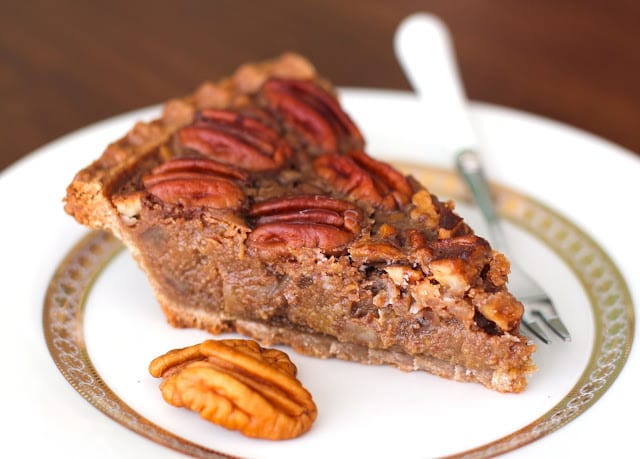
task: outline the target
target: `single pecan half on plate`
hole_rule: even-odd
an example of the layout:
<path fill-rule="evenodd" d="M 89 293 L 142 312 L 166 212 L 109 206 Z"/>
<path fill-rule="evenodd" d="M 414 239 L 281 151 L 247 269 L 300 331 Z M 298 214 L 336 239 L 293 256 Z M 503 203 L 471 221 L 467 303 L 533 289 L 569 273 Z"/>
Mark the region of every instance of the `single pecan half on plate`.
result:
<path fill-rule="evenodd" d="M 163 397 L 169 404 L 190 409 L 197 412 L 205 419 L 228 429 L 237 430 L 246 436 L 274 440 L 294 439 L 309 430 L 317 415 L 317 408 L 310 394 L 296 377 L 296 367 L 285 353 L 276 349 L 261 348 L 254 340 L 228 339 L 224 340 L 208 340 L 196 345 L 170 351 L 150 362 L 149 370 L 152 376 L 164 378 L 160 388 Z"/>
<path fill-rule="evenodd" d="M 311 81 L 306 80 L 274 78 L 266 81 L 261 89 L 261 94 L 270 110 L 283 118 L 286 125 L 304 139 L 306 145 L 318 147 L 322 151 L 336 152 L 345 144 L 351 147 L 363 147 L 364 139 L 359 130 L 350 118 L 342 109 L 335 96 Z"/>
<path fill-rule="evenodd" d="M 174 158 L 158 166 L 142 178 L 142 182 L 147 191 L 164 202 L 171 204 L 180 204 L 187 208 L 196 207 L 206 207 L 218 209 L 235 209 L 241 207 L 246 199 L 244 192 L 236 182 L 246 180 L 248 174 L 240 169 L 205 158 Z"/>
<path fill-rule="evenodd" d="M 180 149 L 195 151 L 205 156 L 226 164 L 233 165 L 249 171 L 267 171 L 276 170 L 283 166 L 292 153 L 291 148 L 279 132 L 259 120 L 248 115 L 233 111 L 208 109 L 197 113 L 194 123 L 181 129 L 177 133 L 177 143 Z"/>
<path fill-rule="evenodd" d="M 314 160 L 314 168 L 317 174 L 331 184 L 337 190 L 353 199 L 367 202 L 376 208 L 391 210 L 403 207 L 410 202 L 413 191 L 411 186 L 405 176 L 386 163 L 374 159 L 361 150 L 350 150 L 347 155 L 341 155 L 334 153 L 325 153 Z"/>
<path fill-rule="evenodd" d="M 360 233 L 363 214 L 359 207 L 347 201 L 324 195 L 298 195 L 258 202 L 249 209 L 249 216 L 255 219 L 255 227 L 248 237 L 247 242 L 248 246 L 265 256 L 276 256 L 288 254 L 291 249 L 304 248 L 318 248 L 327 254 L 335 254 L 339 252 Z"/>

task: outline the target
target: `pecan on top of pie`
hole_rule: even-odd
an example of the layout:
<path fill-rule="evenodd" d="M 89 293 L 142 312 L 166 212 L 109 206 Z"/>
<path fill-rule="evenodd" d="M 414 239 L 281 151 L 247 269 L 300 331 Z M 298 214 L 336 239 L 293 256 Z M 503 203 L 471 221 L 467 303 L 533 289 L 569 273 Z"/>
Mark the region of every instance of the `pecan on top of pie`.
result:
<path fill-rule="evenodd" d="M 176 327 L 198 327 L 215 334 L 234 330 L 267 345 L 284 344 L 304 354 L 345 359 L 366 364 L 390 364 L 405 370 L 421 370 L 460 381 L 474 381 L 501 392 L 521 392 L 534 368 L 531 358 L 535 348 L 519 331 L 523 307 L 506 289 L 509 263 L 455 213 L 453 203 L 442 201 L 413 178 L 370 156 L 360 129 L 338 102 L 331 85 L 302 56 L 286 54 L 270 61 L 244 65 L 231 76 L 215 83 L 205 83 L 191 95 L 166 102 L 161 119 L 135 125 L 127 135 L 108 146 L 100 158 L 78 173 L 67 189 L 65 210 L 85 226 L 110 230 L 125 243 L 144 272 L 169 322 Z"/>

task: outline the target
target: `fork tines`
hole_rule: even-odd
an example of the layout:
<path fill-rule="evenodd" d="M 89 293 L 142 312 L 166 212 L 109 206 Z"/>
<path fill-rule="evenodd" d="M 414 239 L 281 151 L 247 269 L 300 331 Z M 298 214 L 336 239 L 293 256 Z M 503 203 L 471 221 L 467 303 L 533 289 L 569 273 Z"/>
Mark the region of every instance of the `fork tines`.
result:
<path fill-rule="evenodd" d="M 567 328 L 556 313 L 552 303 L 547 297 L 543 299 L 539 299 L 535 302 L 529 302 L 522 300 L 525 305 L 525 315 L 523 316 L 522 323 L 529 331 L 546 344 L 550 344 L 551 340 L 535 318 L 540 319 L 545 325 L 564 341 L 570 341 L 571 337 Z M 540 305 L 549 310 L 552 314 L 547 314 L 535 305 Z"/>

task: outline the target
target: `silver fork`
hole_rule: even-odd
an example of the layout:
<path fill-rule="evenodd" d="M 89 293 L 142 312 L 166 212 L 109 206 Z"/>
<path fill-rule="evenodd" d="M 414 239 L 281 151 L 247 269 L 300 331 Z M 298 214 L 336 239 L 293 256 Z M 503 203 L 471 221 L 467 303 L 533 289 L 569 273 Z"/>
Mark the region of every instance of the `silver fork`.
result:
<path fill-rule="evenodd" d="M 571 338 L 567 328 L 561 320 L 551 299 L 535 280 L 528 275 L 518 264 L 510 251 L 501 225 L 499 216 L 496 212 L 490 190 L 480 159 L 475 151 L 469 149 L 456 153 L 456 167 L 468 186 L 473 196 L 475 201 L 486 221 L 490 239 L 494 248 L 502 252 L 508 257 L 511 264 L 511 271 L 508 284 L 510 292 L 525 305 L 525 310 L 522 323 L 528 330 L 548 345 L 551 341 L 540 325 L 538 319 L 564 341 L 569 341 Z"/>
<path fill-rule="evenodd" d="M 457 164 L 469 184 L 476 201 L 487 221 L 493 246 L 509 256 L 509 251 L 478 156 L 474 153 L 479 144 L 474 127 L 469 118 L 466 97 L 455 59 L 455 54 L 446 25 L 436 17 L 425 13 L 416 13 L 402 20 L 396 31 L 394 45 L 397 58 L 409 81 L 417 93 L 424 114 L 430 116 L 433 132 L 438 134 L 446 151 L 457 152 Z M 551 341 L 539 323 L 544 323 L 564 340 L 570 340 L 570 335 L 557 313 L 549 296 L 510 258 L 512 269 L 509 282 L 510 291 L 525 304 L 524 327 L 546 344 Z"/>

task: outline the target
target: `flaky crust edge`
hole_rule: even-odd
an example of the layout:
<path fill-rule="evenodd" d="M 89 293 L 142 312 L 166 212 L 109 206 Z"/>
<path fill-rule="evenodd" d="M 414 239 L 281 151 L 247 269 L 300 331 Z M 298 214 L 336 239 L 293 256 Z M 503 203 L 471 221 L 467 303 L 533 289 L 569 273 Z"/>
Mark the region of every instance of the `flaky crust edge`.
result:
<path fill-rule="evenodd" d="M 111 193 L 114 183 L 159 146 L 166 142 L 177 130 L 193 121 L 196 111 L 205 108 L 228 108 L 242 103 L 243 98 L 256 91 L 268 77 L 314 79 L 331 90 L 328 82 L 319 77 L 313 65 L 305 58 L 293 52 L 287 52 L 273 59 L 243 64 L 230 76 L 215 82 L 206 81 L 192 93 L 184 97 L 170 100 L 164 104 L 161 117 L 149 122 L 137 122 L 131 130 L 118 140 L 110 144 L 99 158 L 77 173 L 68 187 L 63 201 L 65 211 L 80 223 L 94 229 L 103 229 L 113 232 L 115 236 L 122 240 L 121 222 L 118 213 L 111 200 Z"/>
<path fill-rule="evenodd" d="M 197 110 L 204 108 L 227 108 L 241 102 L 242 98 L 256 91 L 265 79 L 272 76 L 315 79 L 331 90 L 329 83 L 319 77 L 311 63 L 296 53 L 286 53 L 274 59 L 257 63 L 244 64 L 231 76 L 215 82 L 205 82 L 192 93 L 184 97 L 170 100 L 164 104 L 161 117 L 149 122 L 139 122 L 121 138 L 109 145 L 100 157 L 76 174 L 66 191 L 63 209 L 80 223 L 91 228 L 107 230 L 123 241 L 139 264 L 144 267 L 144 262 L 133 243 L 128 240 L 121 217 L 111 200 L 112 188 L 118 180 L 158 147 L 168 141 L 177 130 L 191 123 Z M 340 342 L 331 336 L 289 330 L 285 328 L 244 320 L 230 320 L 220 315 L 185 308 L 178 304 L 172 304 L 163 298 L 158 287 L 151 281 L 153 289 L 170 324 L 176 327 L 196 327 L 216 334 L 233 331 L 255 338 L 265 345 L 284 344 L 303 354 L 324 358 L 335 357 L 368 364 L 390 364 L 407 371 L 421 370 L 458 381 L 477 382 L 501 392 L 521 392 L 527 385 L 526 376 L 534 370 L 533 365 L 529 372 L 508 374 L 498 371 L 474 371 L 426 356 L 412 356 L 389 350 L 371 349 L 358 345 Z"/>
<path fill-rule="evenodd" d="M 335 358 L 370 365 L 390 365 L 405 371 L 422 370 L 434 375 L 461 382 L 475 382 L 502 393 L 521 393 L 528 385 L 527 377 L 536 369 L 531 361 L 529 369 L 511 370 L 472 369 L 426 355 L 412 355 L 388 349 L 369 348 L 365 346 L 346 342 L 342 342 L 331 336 L 299 330 L 295 330 L 255 321 L 227 318 L 222 314 L 200 309 L 185 308 L 179 304 L 173 304 L 160 294 L 158 298 L 163 311 L 169 323 L 175 328 L 194 328 L 204 330 L 215 335 L 230 332 L 234 332 L 255 339 L 264 346 L 285 345 L 304 355 L 320 358 Z"/>

